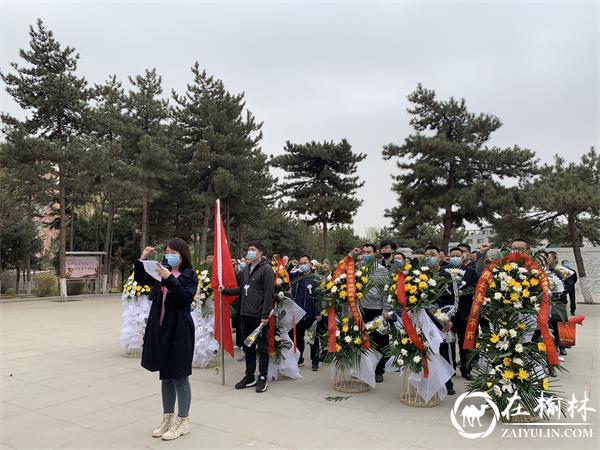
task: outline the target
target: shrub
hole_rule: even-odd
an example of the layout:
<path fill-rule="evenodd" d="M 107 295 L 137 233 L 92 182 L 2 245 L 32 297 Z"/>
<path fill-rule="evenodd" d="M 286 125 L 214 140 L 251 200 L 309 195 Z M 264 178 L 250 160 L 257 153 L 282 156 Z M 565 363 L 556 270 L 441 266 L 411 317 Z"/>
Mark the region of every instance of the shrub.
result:
<path fill-rule="evenodd" d="M 39 297 L 45 297 L 50 295 L 54 292 L 57 285 L 57 279 L 52 273 L 48 272 L 43 272 L 45 273 L 40 273 L 35 276 L 35 283 L 34 294 Z"/>

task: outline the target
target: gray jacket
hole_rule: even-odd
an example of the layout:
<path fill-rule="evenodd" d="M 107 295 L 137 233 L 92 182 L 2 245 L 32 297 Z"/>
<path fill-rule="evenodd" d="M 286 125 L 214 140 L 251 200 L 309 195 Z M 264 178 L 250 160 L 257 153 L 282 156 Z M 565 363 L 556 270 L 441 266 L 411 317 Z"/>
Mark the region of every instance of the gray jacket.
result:
<path fill-rule="evenodd" d="M 360 303 L 363 309 L 371 309 L 389 311 L 391 310 L 391 306 L 387 301 L 388 294 L 385 289 L 385 285 L 387 284 L 389 276 L 388 270 L 383 266 L 378 261 L 374 267 L 374 272 L 371 276 L 373 277 L 372 282 L 376 283 L 376 286 L 372 286 L 369 290 L 364 293 L 364 297 Z"/>

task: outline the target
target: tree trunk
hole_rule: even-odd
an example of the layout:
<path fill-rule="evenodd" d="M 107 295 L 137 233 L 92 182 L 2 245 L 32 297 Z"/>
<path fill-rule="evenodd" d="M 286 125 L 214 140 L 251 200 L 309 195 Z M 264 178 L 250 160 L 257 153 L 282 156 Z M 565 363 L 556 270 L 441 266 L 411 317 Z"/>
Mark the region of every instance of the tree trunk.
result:
<path fill-rule="evenodd" d="M 149 207 L 147 198 L 144 194 L 142 209 L 142 228 L 141 233 L 140 246 L 142 251 L 148 244 L 148 230 L 149 220 L 148 207 Z"/>
<path fill-rule="evenodd" d="M 73 251 L 74 249 L 74 231 L 75 213 L 72 205 L 71 210 L 71 212 L 69 232 L 69 251 Z"/>
<path fill-rule="evenodd" d="M 226 204 L 226 232 L 228 239 L 230 236 L 230 225 L 231 221 L 230 218 L 230 214 L 229 201 L 227 201 Z"/>
<path fill-rule="evenodd" d="M 201 235 L 200 250 L 200 258 L 203 259 L 207 256 L 207 248 L 208 230 L 210 219 L 210 212 L 211 208 L 210 205 L 207 205 L 204 210 L 203 223 Z"/>
<path fill-rule="evenodd" d="M 452 227 L 452 206 L 447 207 L 444 215 L 443 224 L 442 248 L 443 251 L 447 254 L 450 241 L 451 237 Z"/>
<path fill-rule="evenodd" d="M 242 227 L 241 223 L 238 223 L 237 228 L 237 247 L 236 245 L 237 251 L 236 258 L 237 258 L 241 257 L 243 253 L 242 248 Z"/>
<path fill-rule="evenodd" d="M 20 280 L 20 267 L 17 266 L 16 269 L 16 276 L 15 291 L 15 295 L 19 294 Z"/>
<path fill-rule="evenodd" d="M 593 299 L 587 278 L 583 258 L 581 254 L 580 243 L 577 232 L 576 215 L 572 212 L 567 215 L 568 222 L 569 234 L 574 256 L 576 262 L 580 286 L 581 291 L 584 298 L 584 303 L 593 303 Z"/>
<path fill-rule="evenodd" d="M 64 167 L 62 162 L 58 164 L 59 204 L 59 276 L 60 296 L 61 300 L 66 300 L 67 296 L 66 283 L 66 260 L 65 262 L 66 254 L 66 213 L 65 209 L 66 205 L 65 192 Z"/>
<path fill-rule="evenodd" d="M 25 270 L 25 279 L 26 285 L 25 283 L 26 295 L 30 295 L 32 290 L 31 269 L 31 255 L 28 254 L 26 257 L 25 264 L 26 265 Z"/>
<path fill-rule="evenodd" d="M 326 220 L 322 220 L 323 238 L 323 258 L 327 257 L 328 253 L 327 254 L 328 242 L 328 224 Z"/>
<path fill-rule="evenodd" d="M 108 215 L 105 235 L 103 251 L 106 252 L 105 259 L 106 257 L 105 264 L 104 273 L 109 275 L 107 286 L 111 283 L 111 263 L 112 241 L 112 231 L 114 216 L 114 205 L 111 199 L 109 199 L 108 206 Z"/>

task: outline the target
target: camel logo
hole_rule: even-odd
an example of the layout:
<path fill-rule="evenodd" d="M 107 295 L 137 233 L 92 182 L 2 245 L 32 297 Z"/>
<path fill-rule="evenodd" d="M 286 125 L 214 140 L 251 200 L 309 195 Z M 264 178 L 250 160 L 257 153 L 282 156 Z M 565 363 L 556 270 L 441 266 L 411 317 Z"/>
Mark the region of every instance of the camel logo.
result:
<path fill-rule="evenodd" d="M 471 439 L 483 438 L 491 434 L 495 427 L 497 420 L 501 416 L 497 406 L 492 399 L 487 393 L 479 392 L 474 392 L 470 393 L 464 393 L 458 397 L 451 412 L 451 422 L 458 431 L 460 435 L 466 438 Z M 482 427 L 481 419 L 485 412 L 490 407 L 493 413 L 492 421 L 487 430 L 470 432 L 465 431 L 466 426 L 477 429 Z M 471 398 L 481 398 L 485 401 L 478 406 L 472 404 L 466 405 L 460 409 L 461 405 L 464 400 Z M 458 414 L 462 419 L 462 427 L 457 418 Z"/>

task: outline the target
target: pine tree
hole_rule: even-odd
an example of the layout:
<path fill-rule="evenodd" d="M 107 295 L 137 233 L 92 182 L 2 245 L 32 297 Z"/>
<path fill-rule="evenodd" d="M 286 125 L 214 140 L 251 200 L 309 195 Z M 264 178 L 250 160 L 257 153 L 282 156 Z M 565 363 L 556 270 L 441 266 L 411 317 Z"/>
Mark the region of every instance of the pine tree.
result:
<path fill-rule="evenodd" d="M 19 53 L 27 65 L 22 67 L 15 63 L 10 63 L 15 73 L 2 73 L 1 76 L 6 85 L 7 92 L 20 107 L 28 113 L 27 117 L 22 123 L 6 114 L 2 115 L 3 122 L 14 127 L 22 127 L 29 136 L 38 138 L 40 144 L 35 155 L 29 154 L 23 156 L 23 161 L 29 159 L 46 163 L 47 170 L 57 184 L 59 211 L 59 275 L 61 279 L 61 297 L 66 297 L 65 264 L 66 238 L 67 178 L 76 173 L 81 149 L 78 137 L 80 133 L 89 95 L 85 79 L 76 75 L 77 64 L 79 56 L 72 47 L 62 48 L 51 31 L 45 28 L 42 21 L 38 20 L 36 27 L 30 26 L 30 41 L 28 50 L 21 49 Z"/>
<path fill-rule="evenodd" d="M 168 146 L 167 131 L 167 122 L 169 118 L 169 110 L 168 99 L 161 98 L 162 92 L 162 78 L 158 76 L 156 70 L 146 70 L 145 74 L 129 78 L 134 90 L 130 91 L 126 100 L 128 129 L 126 133 L 126 148 L 127 162 L 131 169 L 132 191 L 139 195 L 139 201 L 142 211 L 140 247 L 143 249 L 149 242 L 150 231 L 149 227 L 150 219 L 150 209 L 153 203 L 163 192 L 164 184 L 174 173 L 173 158 Z"/>
<path fill-rule="evenodd" d="M 342 139 L 341 143 L 312 141 L 306 144 L 295 144 L 287 142 L 283 154 L 273 158 L 270 164 L 287 172 L 284 182 L 279 185 L 285 199 L 283 208 L 287 211 L 303 216 L 309 225 L 318 224 L 322 226 L 323 236 L 323 254 L 327 254 L 328 244 L 328 230 L 331 225 L 349 225 L 358 208 L 363 202 L 356 197 L 356 190 L 364 185 L 356 174 L 358 163 L 366 158 L 366 154 L 354 153 L 346 140 Z"/>
<path fill-rule="evenodd" d="M 419 84 L 417 89 L 407 97 L 413 106 L 407 110 L 412 116 L 410 123 L 417 132 L 407 137 L 403 145 L 390 144 L 384 147 L 383 154 L 385 160 L 396 157 L 401 160 L 396 164 L 401 173 L 394 176 L 393 189 L 398 197 L 398 205 L 386 211 L 386 216 L 390 217 L 402 236 L 411 237 L 418 233 L 418 228 L 424 224 L 443 225 L 442 247 L 447 250 L 453 229 L 463 226 L 466 221 L 479 224 L 485 219 L 506 208 L 506 190 L 500 182 L 508 178 L 520 178 L 531 174 L 535 167 L 534 152 L 516 147 L 504 149 L 485 145 L 492 133 L 502 125 L 497 117 L 487 114 L 476 115 L 468 111 L 464 99 L 437 100 L 434 91 L 425 89 Z"/>
<path fill-rule="evenodd" d="M 274 181 L 268 171 L 267 160 L 259 145 L 262 138 L 261 123 L 257 123 L 251 112 L 245 109 L 244 94 L 232 94 L 227 91 L 222 81 L 206 74 L 197 61 L 191 68 L 193 79 L 182 96 L 173 91 L 174 108 L 172 112 L 180 143 L 177 151 L 181 177 L 185 179 L 192 202 L 182 207 L 182 214 L 188 213 L 189 229 L 199 230 L 200 258 L 206 256 L 211 213 L 215 199 L 220 197 L 228 237 L 233 216 L 237 220 L 238 231 L 242 223 L 249 224 L 259 219 L 260 213 L 269 203 L 270 191 Z M 202 211 L 202 225 L 197 211 Z"/>

